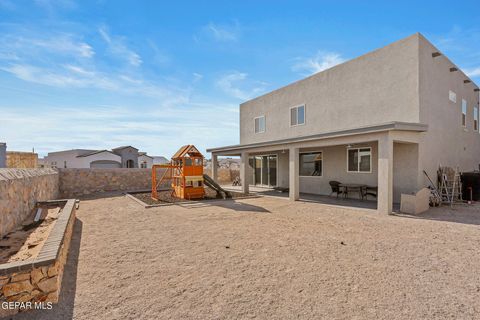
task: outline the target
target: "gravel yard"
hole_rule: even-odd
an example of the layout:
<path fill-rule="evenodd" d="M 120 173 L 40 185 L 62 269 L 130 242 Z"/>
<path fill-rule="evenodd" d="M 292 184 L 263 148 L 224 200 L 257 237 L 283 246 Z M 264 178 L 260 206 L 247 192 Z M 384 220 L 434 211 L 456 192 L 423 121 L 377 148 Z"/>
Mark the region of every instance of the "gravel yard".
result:
<path fill-rule="evenodd" d="M 304 202 L 292 203 L 284 199 L 260 198 L 208 203 L 196 203 L 146 209 L 131 199 L 122 196 L 80 202 L 60 304 L 50 311 L 33 311 L 17 315 L 15 319 L 238 319 L 249 318 L 272 319 L 478 319 L 480 312 L 480 206 L 453 210 L 446 208 L 437 209 L 421 217 L 381 216 L 373 211 L 335 208 Z"/>

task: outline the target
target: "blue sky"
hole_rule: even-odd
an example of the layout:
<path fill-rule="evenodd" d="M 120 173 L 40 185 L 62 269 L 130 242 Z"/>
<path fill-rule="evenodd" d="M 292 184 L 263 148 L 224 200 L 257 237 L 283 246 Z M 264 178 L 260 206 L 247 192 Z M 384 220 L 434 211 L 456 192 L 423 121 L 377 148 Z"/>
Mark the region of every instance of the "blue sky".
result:
<path fill-rule="evenodd" d="M 431 1 L 266 1 L 114 1 L 38 0 L 34 1 L 0 0 L 0 141 L 6 141 L 10 150 L 28 151 L 33 148 L 43 156 L 50 151 L 75 148 L 107 149 L 121 145 L 133 145 L 152 155 L 171 156 L 180 145 L 193 143 L 201 149 L 238 143 L 238 104 L 244 101 L 417 32 L 421 32 L 476 82 L 480 84 L 480 9 L 477 1 L 458 1 L 453 4 Z"/>

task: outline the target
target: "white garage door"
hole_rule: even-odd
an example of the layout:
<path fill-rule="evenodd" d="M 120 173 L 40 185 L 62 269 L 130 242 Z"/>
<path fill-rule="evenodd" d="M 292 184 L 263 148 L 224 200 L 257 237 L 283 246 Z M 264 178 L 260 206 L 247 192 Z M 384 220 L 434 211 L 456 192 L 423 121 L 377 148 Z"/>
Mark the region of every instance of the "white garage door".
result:
<path fill-rule="evenodd" d="M 90 168 L 120 168 L 121 166 L 122 165 L 118 162 L 109 160 L 98 160 L 90 163 Z"/>

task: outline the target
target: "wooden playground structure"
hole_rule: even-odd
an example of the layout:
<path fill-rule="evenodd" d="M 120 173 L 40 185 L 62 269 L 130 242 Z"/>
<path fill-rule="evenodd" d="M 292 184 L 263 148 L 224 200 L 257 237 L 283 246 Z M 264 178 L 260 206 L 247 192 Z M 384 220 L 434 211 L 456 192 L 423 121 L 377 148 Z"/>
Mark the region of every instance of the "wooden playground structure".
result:
<path fill-rule="evenodd" d="M 158 187 L 166 184 L 170 182 L 172 197 L 186 200 L 201 199 L 205 198 L 205 185 L 215 190 L 217 194 L 225 198 L 231 197 L 230 193 L 219 186 L 214 180 L 204 173 L 204 157 L 194 145 L 183 145 L 172 157 L 170 163 L 158 165 L 158 164 L 152 166 L 152 184 L 151 197 L 155 200 L 159 201 L 158 192 Z M 164 169 L 163 173 L 159 178 L 157 174 L 158 169 Z"/>

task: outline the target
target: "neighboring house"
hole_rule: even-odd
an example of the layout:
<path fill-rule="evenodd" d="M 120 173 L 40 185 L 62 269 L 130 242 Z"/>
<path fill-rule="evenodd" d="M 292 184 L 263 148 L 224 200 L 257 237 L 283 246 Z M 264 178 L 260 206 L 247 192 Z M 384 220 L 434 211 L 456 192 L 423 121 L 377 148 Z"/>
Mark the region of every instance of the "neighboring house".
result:
<path fill-rule="evenodd" d="M 138 162 L 140 168 L 150 168 L 152 167 L 154 158 L 150 156 L 149 156 L 144 152 L 139 152 Z"/>
<path fill-rule="evenodd" d="M 38 161 L 38 168 L 51 168 L 51 166 L 49 162 L 45 160 L 47 159 L 45 158 L 39 158 Z"/>
<path fill-rule="evenodd" d="M 110 150 L 97 150 L 77 149 L 55 152 L 50 152 L 42 161 L 43 167 L 62 168 L 140 168 L 139 164 L 144 162 L 151 166 L 150 157 L 145 153 L 139 153 L 137 148 L 129 146 L 124 146 Z"/>
<path fill-rule="evenodd" d="M 120 156 L 121 158 L 122 167 L 127 168 L 139 168 L 138 159 L 139 156 L 138 149 L 131 146 L 123 146 L 116 148 L 112 149 L 112 152 Z"/>
<path fill-rule="evenodd" d="M 160 156 L 154 156 L 153 159 L 153 164 L 164 164 L 169 163 L 169 161 L 166 157 Z"/>
<path fill-rule="evenodd" d="M 300 192 L 329 195 L 330 191 L 329 181 L 335 180 L 345 183 L 355 183 L 378 186 L 378 212 L 388 213 L 392 212 L 392 202 L 398 202 L 401 193 L 411 193 L 429 185 L 423 170 L 436 181 L 438 165 L 456 167 L 464 171 L 478 170 L 480 159 L 479 109 L 479 88 L 470 78 L 421 35 L 417 33 L 387 46 L 246 102 L 240 105 L 240 144 L 236 145 L 209 149 L 215 162 L 218 156 L 241 156 L 240 166 L 243 191 L 248 192 L 249 184 L 269 186 L 288 187 L 290 200 L 298 200 Z"/>
<path fill-rule="evenodd" d="M 108 150 L 96 150 L 74 149 L 70 150 L 55 152 L 50 152 L 44 159 L 44 165 L 48 165 L 53 168 L 122 168 L 122 160 L 120 156 Z"/>

